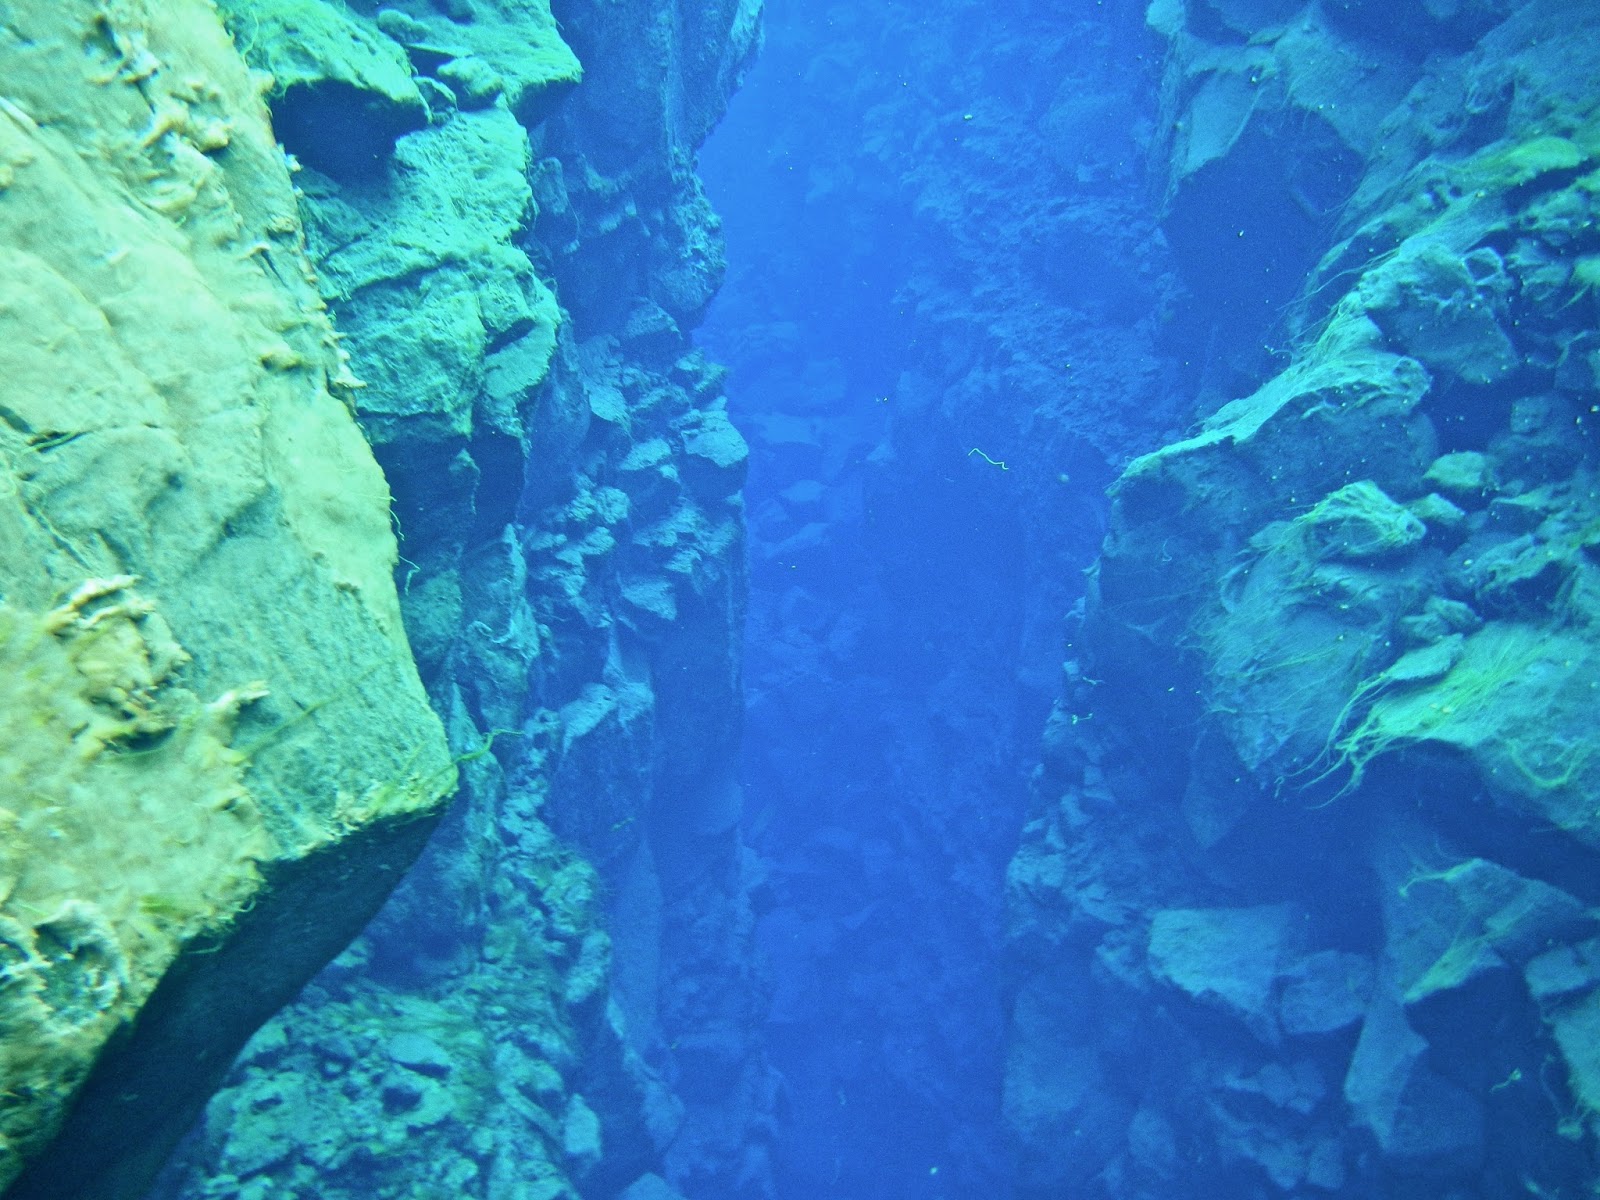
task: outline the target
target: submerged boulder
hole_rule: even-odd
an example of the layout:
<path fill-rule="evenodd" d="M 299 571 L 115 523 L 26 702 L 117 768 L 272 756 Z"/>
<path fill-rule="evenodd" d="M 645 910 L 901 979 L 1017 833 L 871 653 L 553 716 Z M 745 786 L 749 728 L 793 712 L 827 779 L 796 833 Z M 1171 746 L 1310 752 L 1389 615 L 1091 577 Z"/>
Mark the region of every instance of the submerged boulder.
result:
<path fill-rule="evenodd" d="M 0 35 L 0 258 L 0 843 L 0 1185 L 14 1198 L 138 1195 L 245 1038 L 358 931 L 416 853 L 455 777 L 439 724 L 426 703 L 399 618 L 386 484 L 340 393 L 354 385 L 308 277 L 292 190 L 256 87 L 205 0 L 149 6 L 64 2 L 10 7 Z"/>
<path fill-rule="evenodd" d="M 370 21 L 342 6 L 327 5 L 315 0 L 278 0 L 270 4 L 223 4 L 240 44 L 250 46 L 270 78 L 275 100 L 275 132 L 286 148 L 306 165 L 339 178 L 373 173 L 390 153 L 398 136 L 426 125 L 428 109 L 402 48 L 382 34 Z"/>
<path fill-rule="evenodd" d="M 1153 975 L 1209 1007 L 1216 1008 L 1240 1020 L 1257 1036 L 1269 1042 L 1277 1040 L 1279 1029 L 1276 1007 L 1276 990 L 1281 969 L 1295 942 L 1297 916 L 1288 904 L 1238 909 L 1167 909 L 1153 915 L 1148 954 Z"/>
<path fill-rule="evenodd" d="M 1555 1193 L 1589 1185 L 1600 1131 L 1593 855 L 1600 842 L 1600 745 L 1593 731 L 1600 662 L 1600 445 L 1596 440 L 1593 230 L 1600 203 L 1600 54 L 1575 0 L 1406 6 L 1435 36 L 1427 63 L 1396 64 L 1378 22 L 1395 20 L 1396 6 L 1162 0 L 1147 11 L 1171 46 L 1168 103 L 1187 117 L 1172 133 L 1169 202 L 1182 219 L 1174 249 L 1197 265 L 1253 263 L 1219 247 L 1250 235 L 1247 172 L 1272 185 L 1303 170 L 1306 144 L 1271 132 L 1295 102 L 1283 96 L 1294 46 L 1321 37 L 1332 55 L 1368 50 L 1375 86 L 1333 124 L 1405 76 L 1409 93 L 1345 146 L 1363 160 L 1355 177 L 1325 160 L 1348 196 L 1316 228 L 1321 260 L 1295 283 L 1275 362 L 1241 366 L 1255 335 L 1211 326 L 1246 382 L 1184 438 L 1132 461 L 1122 475 L 1074 655 L 1093 688 L 1093 723 L 1074 722 L 1058 791 L 1048 796 L 1019 861 L 1033 861 L 1056 840 L 1059 883 L 1038 871 L 1014 894 L 1020 947 L 1051 946 L 1022 965 L 1032 1004 L 1119 1014 L 1087 1035 L 1086 1055 L 1111 1055 L 1128 1027 L 1160 1042 L 1156 1068 L 1127 1082 L 1108 1070 L 1103 1107 L 1139 1111 L 1123 1143 L 1142 1148 L 1163 1128 L 1191 1154 L 1184 1182 L 1085 1191 L 1097 1195 L 1299 1194 L 1308 1185 L 1338 1194 Z M 1110 972 L 1115 933 L 1106 933 L 1075 977 L 1047 926 L 1058 910 L 1067 929 L 1107 910 L 1151 920 L 1146 974 Z M 1265 1060 L 1286 1071 L 1304 1059 L 1344 1088 L 1305 1107 L 1245 1105 L 1217 1080 L 1258 1076 Z M 1050 1162 L 1066 1124 L 1016 1129 L 1030 1162 Z M 1109 1181 L 1151 1173 L 1119 1146 L 1084 1171 Z M 1217 1011 L 1282 1038 L 1226 1038 Z M 1304 912 L 1290 944 L 1261 913 Z M 1104 780 L 1117 803 L 1095 804 Z"/>

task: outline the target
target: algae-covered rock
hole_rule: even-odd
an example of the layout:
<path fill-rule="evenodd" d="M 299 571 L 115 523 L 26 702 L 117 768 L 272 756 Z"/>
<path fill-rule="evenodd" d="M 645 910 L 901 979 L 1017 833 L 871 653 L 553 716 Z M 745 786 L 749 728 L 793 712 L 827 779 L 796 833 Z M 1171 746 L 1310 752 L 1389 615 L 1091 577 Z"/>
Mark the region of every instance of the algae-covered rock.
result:
<path fill-rule="evenodd" d="M 680 43 L 722 45 L 713 4 L 562 4 L 560 34 L 547 0 L 323 0 L 332 24 L 353 24 L 401 52 L 429 115 L 360 172 L 323 169 L 290 144 L 306 167 L 296 178 L 317 285 L 363 386 L 350 400 L 393 485 L 395 527 L 403 534 L 402 609 L 430 695 L 465 761 L 462 798 L 424 860 L 361 939 L 278 1016 L 229 1078 L 155 1193 L 189 1200 L 305 1194 L 336 1200 L 429 1195 L 612 1196 L 662 1161 L 682 1116 L 662 1081 L 678 1030 L 664 1018 L 667 893 L 646 838 L 684 836 L 654 801 L 687 807 L 703 790 L 675 764 L 733 744 L 739 551 L 735 447 L 705 434 L 719 418 L 718 375 L 690 352 L 681 315 L 657 290 L 685 223 L 716 250 L 709 214 L 693 208 L 692 147 L 670 135 L 656 104 L 696 108 Z M 294 10 L 303 0 L 226 3 L 230 30 L 249 64 L 270 71 L 270 52 L 251 36 L 257 9 Z M 585 104 L 608 76 L 644 84 L 617 109 Z M 693 439 L 706 474 L 703 494 L 687 479 Z M 584 51 L 589 74 L 582 87 L 565 36 Z M 708 939 L 699 939 L 693 962 L 703 980 Z M 618 124 L 648 135 L 623 146 Z M 276 116 L 293 98 L 268 92 Z M 442 1055 L 402 1039 L 423 1034 Z M 605 867 L 603 885 L 578 854 Z M 704 905 L 699 886 L 680 903 Z"/>
<path fill-rule="evenodd" d="M 1559 1133 L 1572 1140 L 1582 1140 L 1586 1131 L 1591 1138 L 1600 1124 L 1600 989 L 1595 989 L 1579 1000 L 1553 1009 L 1548 1017 L 1554 1039 L 1561 1052 L 1570 1080 L 1569 1088 L 1575 1103 L 1573 1112 L 1562 1116 Z"/>
<path fill-rule="evenodd" d="M 334 176 L 360 176 L 378 170 L 399 135 L 425 125 L 428 111 L 403 49 L 355 11 L 315 0 L 277 0 L 269 4 L 222 3 L 237 41 L 249 51 L 253 62 L 270 75 L 274 98 L 274 126 L 279 140 L 306 164 Z"/>
<path fill-rule="evenodd" d="M 1279 1028 L 1275 1003 L 1275 984 L 1295 944 L 1297 916 L 1290 905 L 1273 905 L 1239 909 L 1167 909 L 1154 914 L 1150 930 L 1149 955 L 1152 973 L 1195 999 L 1234 1016 L 1265 1042 L 1277 1040 Z"/>
<path fill-rule="evenodd" d="M 1592 638 L 1518 623 L 1495 622 L 1465 637 L 1447 670 L 1404 678 L 1382 674 L 1368 691 L 1372 699 L 1363 716 L 1338 738 L 1337 749 L 1357 784 L 1375 758 L 1397 748 L 1425 742 L 1460 749 L 1474 765 L 1490 795 L 1521 815 L 1575 835 L 1593 846 L 1600 838 L 1591 798 L 1600 784 L 1600 748 L 1593 737 L 1594 681 L 1600 677 L 1600 649 Z"/>
<path fill-rule="evenodd" d="M 1486 975 L 1513 967 L 1520 970 L 1545 947 L 1592 932 L 1594 922 L 1574 897 L 1542 881 L 1524 878 L 1500 864 L 1474 857 L 1437 871 L 1412 870 L 1402 879 L 1386 878 L 1385 919 L 1389 931 L 1388 952 L 1402 1000 L 1409 1006 L 1423 1003 L 1435 996 L 1467 986 Z"/>
<path fill-rule="evenodd" d="M 1392 556 L 1416 546 L 1426 533 L 1424 524 L 1405 507 L 1397 504 L 1372 482 L 1364 480 L 1342 487 L 1326 497 L 1293 523 L 1302 531 L 1302 542 L 1308 553 L 1318 556 L 1359 561 Z"/>
<path fill-rule="evenodd" d="M 460 114 L 450 122 L 404 137 L 395 150 L 387 187 L 367 193 L 359 210 L 325 185 L 310 183 L 307 217 L 323 295 L 334 307 L 352 348 L 354 368 L 368 385 L 357 399 L 367 433 L 376 443 L 471 436 L 477 420 L 510 437 L 524 437 L 523 415 L 549 368 L 562 315 L 551 290 L 512 241 L 532 217 L 528 134 L 504 107 Z"/>
<path fill-rule="evenodd" d="M 1070 750 L 1050 766 L 1066 780 L 1027 835 L 1027 862 L 1053 851 L 1059 882 L 1035 871 L 1019 904 L 1032 957 L 1021 993 L 1068 1010 L 1128 1013 L 1084 1038 L 1084 1054 L 1108 1059 L 1150 1035 L 1172 1048 L 1157 1085 L 1102 1076 L 1106 1108 L 1146 1109 L 1083 1174 L 1107 1195 L 1298 1194 L 1314 1181 L 1293 1168 L 1307 1146 L 1327 1147 L 1332 1169 L 1313 1186 L 1340 1194 L 1561 1193 L 1593 1186 L 1600 1084 L 1593 856 L 1600 843 L 1600 558 L 1600 451 L 1595 432 L 1595 229 L 1600 49 L 1573 0 L 1422 5 L 1417 19 L 1447 24 L 1459 44 L 1405 70 L 1411 93 L 1347 146 L 1365 159 L 1358 182 L 1329 157 L 1322 185 L 1351 188 L 1314 237 L 1326 251 L 1290 307 L 1275 363 L 1233 368 L 1250 378 L 1187 437 L 1132 461 L 1115 487 L 1109 531 L 1074 651 L 1094 689 L 1079 687 Z M 1174 132 L 1169 203 L 1220 241 L 1249 234 L 1208 179 L 1300 178 L 1306 147 L 1291 136 L 1265 151 L 1263 133 L 1283 117 L 1287 46 L 1334 32 L 1333 57 L 1386 38 L 1378 24 L 1415 5 L 1194 2 L 1151 5 L 1152 24 L 1173 42 L 1169 102 L 1211 122 L 1206 162 L 1189 171 L 1197 124 Z M 1342 1085 L 1342 1104 L 1299 1111 L 1218 1097 L 1218 1079 L 1256 1079 L 1262 1056 L 1289 1072 L 1303 1056 Z M 1216 1165 L 1185 1159 L 1185 1178 L 1150 1187 L 1132 1153 L 1164 1123 Z M 1125 967 L 1096 917 L 1127 910 L 1153 915 L 1145 980 Z M 1234 915 L 1285 906 L 1305 914 L 1294 946 Z M 1016 1126 L 1033 1161 L 1049 1163 L 1077 1115 L 1048 1129 Z M 1218 1008 L 1285 1035 L 1230 1047 Z M 1070 937 L 1038 932 L 1062 912 L 1061 925 L 1089 945 L 1074 976 Z M 1211 328 L 1222 344 L 1248 345 L 1231 312 Z M 1232 87 L 1234 109 L 1203 111 Z M 1036 1034 L 1014 1015 L 1017 1039 Z"/>
<path fill-rule="evenodd" d="M 421 66 L 437 63 L 436 75 L 454 90 L 463 107 L 479 107 L 502 95 L 519 119 L 530 123 L 547 113 L 557 99 L 582 78 L 582 65 L 564 40 L 547 2 L 530 3 L 525 0 L 476 0 L 471 6 L 442 6 L 405 0 L 379 7 L 376 16 L 378 27 L 406 49 Z"/>
<path fill-rule="evenodd" d="M 0 954 L 0 1179 L 16 1197 L 130 1195 L 139 1192 L 243 1039 L 361 926 L 416 851 L 454 775 L 410 658 L 394 590 L 386 484 L 338 391 L 353 385 L 307 273 L 290 182 L 256 89 L 209 3 L 64 3 L 10 7 L 0 33 L 0 255 L 0 793 Z"/>
<path fill-rule="evenodd" d="M 1470 384 L 1487 385 L 1506 378 L 1519 364 L 1519 354 L 1501 324 L 1508 286 L 1502 269 L 1489 249 L 1463 256 L 1435 240 L 1419 239 L 1402 254 L 1368 274 L 1361 284 L 1364 304 L 1395 347 L 1419 360 L 1433 371 L 1448 372 Z"/>
<path fill-rule="evenodd" d="M 1527 273 L 1564 251 L 1573 204 L 1588 212 L 1593 110 L 1573 100 L 1560 114 L 1565 135 L 1506 136 L 1455 160 L 1408 142 L 1420 159 L 1403 170 L 1384 148 L 1357 199 L 1376 208 L 1318 267 L 1310 291 L 1343 278 L 1342 293 L 1286 370 L 1251 395 L 1222 406 L 1193 437 L 1132 462 L 1117 488 L 1119 507 L 1100 579 L 1103 597 L 1126 625 L 1177 634 L 1172 596 L 1186 596 L 1207 662 L 1203 691 L 1245 765 L 1280 782 L 1314 766 L 1321 746 L 1359 781 L 1374 755 L 1422 742 L 1466 748 L 1501 801 L 1593 838 L 1593 817 L 1582 817 L 1591 753 L 1568 714 L 1582 703 L 1593 641 L 1588 634 L 1593 568 L 1584 540 L 1594 526 L 1593 447 L 1586 414 L 1552 384 L 1582 322 L 1572 309 L 1588 295 L 1569 274 L 1549 286 L 1545 307 L 1511 319 L 1513 297 L 1527 297 Z M 1406 647 L 1395 634 L 1434 640 L 1453 632 L 1469 635 L 1445 672 L 1393 671 Z M 1506 29 L 1508 46 L 1559 19 L 1530 6 L 1525 29 Z M 1539 65 L 1522 67 L 1554 94 L 1566 85 Z M 1188 519 L 1194 507 L 1224 515 L 1219 524 Z M 1512 386 L 1521 371 L 1546 385 Z M 1145 613 L 1140 594 L 1163 598 Z M 1465 614 L 1440 626 L 1445 610 Z"/>
<path fill-rule="evenodd" d="M 1466 450 L 1443 454 L 1431 464 L 1424 476 L 1425 482 L 1465 501 L 1483 497 L 1493 486 L 1494 475 L 1491 461 L 1482 452 Z"/>

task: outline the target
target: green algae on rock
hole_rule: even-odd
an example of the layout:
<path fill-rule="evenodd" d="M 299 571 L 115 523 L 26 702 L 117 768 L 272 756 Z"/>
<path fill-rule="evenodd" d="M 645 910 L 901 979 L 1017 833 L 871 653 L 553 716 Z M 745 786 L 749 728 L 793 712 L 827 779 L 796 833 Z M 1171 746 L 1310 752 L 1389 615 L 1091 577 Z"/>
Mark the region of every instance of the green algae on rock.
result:
<path fill-rule="evenodd" d="M 693 899 L 669 900 L 661 880 L 666 851 L 691 835 L 720 854 L 736 835 L 660 807 L 689 808 L 706 789 L 694 774 L 728 754 L 736 716 L 742 445 L 724 430 L 719 373 L 689 347 L 686 330 L 720 273 L 720 248 L 675 120 L 713 120 L 724 93 L 689 94 L 688 71 L 734 71 L 750 54 L 752 3 L 565 4 L 560 29 L 541 0 L 400 1 L 381 5 L 325 5 L 402 50 L 429 117 L 356 171 L 304 155 L 296 181 L 318 286 L 363 386 L 351 403 L 394 489 L 402 612 L 428 692 L 462 760 L 462 796 L 425 857 L 370 928 L 249 1045 L 156 1193 L 186 1199 L 309 1193 L 334 1200 L 431 1194 L 667 1194 L 665 1152 L 710 1157 L 681 1130 L 685 1105 L 656 1073 L 672 1054 L 663 997 L 673 910 L 743 903 L 737 880 L 697 874 Z M 239 51 L 257 68 L 273 69 L 250 29 L 263 4 L 225 3 Z M 426 1073 L 392 1057 L 396 1037 L 423 1032 L 441 1051 Z M 717 1154 L 742 1154 L 741 1127 L 711 1114 Z M 728 948 L 694 930 L 694 953 L 729 954 L 742 927 L 730 922 Z M 564 37 L 585 52 L 583 79 Z"/>
<path fill-rule="evenodd" d="M 1588 785 L 1587 739 L 1563 722 L 1582 709 L 1591 638 L 1560 627 L 1592 622 L 1595 566 L 1580 548 L 1594 522 L 1592 449 L 1584 418 L 1550 383 L 1511 382 L 1530 369 L 1548 374 L 1562 357 L 1550 350 L 1578 336 L 1587 295 L 1578 279 L 1555 285 L 1541 311 L 1507 309 L 1524 269 L 1558 256 L 1567 236 L 1554 193 L 1590 204 L 1582 178 L 1592 117 L 1581 109 L 1562 115 L 1575 137 L 1507 137 L 1457 161 L 1427 160 L 1399 177 L 1414 181 L 1444 172 L 1464 182 L 1429 209 L 1417 208 L 1403 191 L 1364 184 L 1357 200 L 1403 199 L 1367 218 L 1324 260 L 1308 291 L 1343 290 L 1286 371 L 1251 396 L 1223 407 L 1195 437 L 1134 462 L 1119 485 L 1119 517 L 1144 525 L 1137 535 L 1118 522 L 1100 580 L 1108 615 L 1125 603 L 1133 620 L 1142 594 L 1192 587 L 1200 644 L 1210 658 L 1209 693 L 1245 761 L 1283 780 L 1308 767 L 1306 748 L 1320 738 L 1358 776 L 1377 753 L 1422 741 L 1483 748 L 1494 794 L 1543 814 L 1587 840 L 1600 839 L 1600 819 L 1579 799 Z M 1424 605 L 1447 599 L 1498 625 L 1468 636 L 1461 661 L 1434 677 L 1400 680 L 1389 672 L 1408 647 L 1395 633 L 1420 630 Z M 1499 406 L 1505 414 L 1499 431 L 1463 445 L 1451 426 Z M 1200 529 L 1170 503 L 1233 510 L 1225 526 Z M 1350 699 L 1331 725 L 1325 723 L 1332 696 Z M 1555 728 L 1545 735 L 1509 727 L 1526 720 Z M 1163 553 L 1122 552 L 1149 537 Z M 1340 438 L 1352 453 L 1329 453 L 1328 437 Z M 1217 601 L 1204 599 L 1214 577 L 1223 580 Z M 1440 488 L 1470 510 L 1427 495 Z M 1517 246 L 1516 254 L 1499 253 L 1500 238 Z M 1273 515 L 1311 506 L 1290 521 Z"/>
<path fill-rule="evenodd" d="M 133 1194 L 144 1186 L 243 1039 L 355 933 L 418 849 L 455 775 L 410 658 L 391 575 L 395 554 L 385 482 L 339 393 L 355 386 L 308 275 L 292 189 L 258 92 L 209 3 L 12 5 L 0 35 L 0 239 L 6 264 L 0 302 L 0 563 L 4 816 L 0 820 L 0 921 L 3 925 L 0 1176 L 16 1196 Z"/>
<path fill-rule="evenodd" d="M 1093 722 L 1055 731 L 1063 782 L 1019 857 L 1015 924 L 1033 938 L 1054 918 L 1066 926 L 1051 949 L 1081 952 L 1095 1004 L 1062 979 L 1059 953 L 1026 964 L 1021 1015 L 1053 1002 L 1139 1014 L 1097 1030 L 1080 1072 L 1113 1088 L 1128 1028 L 1159 1038 L 1177 1101 L 1130 1089 L 1115 1099 L 1134 1114 L 1097 1156 L 1058 1152 L 1045 1130 L 1029 1129 L 1025 1160 L 1144 1196 L 1238 1189 L 1559 1192 L 1591 1184 L 1600 1120 L 1593 854 L 1600 845 L 1600 558 L 1595 318 L 1597 46 L 1571 0 L 1533 0 L 1493 8 L 1424 4 L 1416 19 L 1450 24 L 1461 49 L 1399 71 L 1411 91 L 1346 147 L 1365 161 L 1306 240 L 1275 363 L 1255 359 L 1247 382 L 1188 437 L 1131 462 L 1120 481 L 1080 640 L 1083 676 L 1094 676 Z M 1210 122 L 1174 137 L 1170 203 L 1180 221 L 1207 216 L 1207 174 L 1256 176 L 1231 197 L 1298 179 L 1305 146 L 1261 137 L 1299 101 L 1269 93 L 1290 30 L 1329 26 L 1335 60 L 1361 48 L 1379 6 L 1197 2 L 1151 6 L 1151 23 L 1171 40 L 1178 101 Z M 1266 1052 L 1218 1029 L 1216 995 L 1173 967 L 1178 913 L 1246 911 L 1284 902 L 1304 909 L 1297 946 L 1264 937 L 1257 968 L 1281 959 L 1284 990 L 1261 1007 L 1286 1038 Z M 1315 1098 L 1249 1109 L 1236 1081 L 1307 1069 L 1324 1081 Z M 1215 1155 L 1215 1172 L 1131 1152 L 1141 1125 L 1160 1125 Z M 1207 112 L 1248 67 L 1261 69 L 1262 95 L 1233 94 L 1234 109 Z M 1232 950 L 1222 938 L 1205 964 L 1226 971 Z M 1254 332 L 1232 333 L 1245 372 Z M 1214 262 L 1221 248 L 1201 240 L 1194 263 Z M 1090 1106 L 1076 1105 L 1062 1122 L 1088 1125 Z M 1200 164 L 1184 157 L 1208 135 Z"/>
<path fill-rule="evenodd" d="M 338 175 L 370 173 L 390 151 L 398 135 L 425 125 L 429 111 L 402 50 L 360 15 L 340 5 L 328 5 L 315 0 L 282 0 L 270 5 L 222 5 L 240 44 L 250 48 L 252 64 L 267 72 L 274 97 L 274 127 L 279 140 L 309 166 Z"/>
<path fill-rule="evenodd" d="M 0 1078 L 9 1097 L 33 1097 L 33 1104 L 11 1102 L 0 1116 L 6 1180 L 47 1143 L 109 1037 L 136 1014 L 180 955 L 204 939 L 225 937 L 238 914 L 255 903 L 265 884 L 259 867 L 274 851 L 259 807 L 245 783 L 249 755 L 231 745 L 240 709 L 266 695 L 260 686 L 235 689 L 204 705 L 175 678 L 190 661 L 152 605 L 130 592 L 134 580 L 125 576 L 87 582 L 61 605 L 40 615 L 0 606 L 0 775 L 6 785 L 7 807 L 0 811 L 0 919 L 6 962 L 0 993 Z"/>

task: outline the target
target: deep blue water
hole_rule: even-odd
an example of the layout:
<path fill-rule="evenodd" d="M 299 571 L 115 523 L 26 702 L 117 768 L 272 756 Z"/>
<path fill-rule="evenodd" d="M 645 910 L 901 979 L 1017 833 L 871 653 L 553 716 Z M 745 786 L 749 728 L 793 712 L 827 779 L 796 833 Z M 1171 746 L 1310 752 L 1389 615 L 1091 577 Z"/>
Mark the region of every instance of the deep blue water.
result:
<path fill-rule="evenodd" d="M 1067 354 L 1093 340 L 1095 315 L 1127 326 L 1141 316 L 1117 239 L 1100 248 L 1063 211 L 1081 163 L 1045 160 L 1031 128 L 1067 77 L 1103 93 L 1068 135 L 1109 196 L 1101 220 L 1143 185 L 1133 128 L 1150 120 L 1151 46 L 1136 14 L 1112 18 L 1096 6 L 810 6 L 769 4 L 764 53 L 700 158 L 701 173 L 724 225 L 731 273 L 698 340 L 732 368 L 729 411 L 752 445 L 748 503 L 751 577 L 743 764 L 747 837 L 771 872 L 757 899 L 773 996 L 766 1045 L 786 1083 L 776 1159 L 782 1197 L 1004 1197 L 1011 1186 L 1001 1111 L 1005 990 L 1001 962 L 1005 865 L 1020 835 L 1028 784 L 1061 662 L 1062 625 L 1102 533 L 1109 464 L 1090 450 L 1022 439 L 1042 348 L 1009 334 L 1007 308 L 1036 318 Z M 1032 576 L 1022 505 L 1060 512 L 1048 583 Z M 1162 404 L 1131 387 L 1107 404 L 1151 406 L 1147 424 L 1108 415 L 1109 436 L 1156 445 Z M 1041 259 L 1019 276 L 1018 244 Z"/>
<path fill-rule="evenodd" d="M 1093 717 L 1096 683 L 1077 660 L 1075 610 L 1106 529 L 1105 487 L 1130 459 L 1180 437 L 1192 420 L 1261 385 L 1289 361 L 1293 304 L 1364 169 L 1359 156 L 1302 114 L 1257 121 L 1219 167 L 1196 174 L 1177 203 L 1164 196 L 1162 56 L 1140 3 L 808 5 L 772 0 L 765 53 L 699 160 L 727 237 L 731 275 L 699 339 L 732 369 L 729 409 L 749 440 L 750 609 L 746 652 L 745 833 L 769 872 L 756 897 L 773 997 L 765 1044 L 786 1082 L 776 1145 L 780 1197 L 1005 1197 L 1016 1187 L 1017 1122 L 1003 1115 L 1005 1077 L 1045 1068 L 1068 1114 L 1023 1148 L 1026 1196 L 1160 1194 L 1194 1164 L 1193 1196 L 1259 1196 L 1261 1172 L 1316 1174 L 1173 1123 L 1143 1096 L 1181 1090 L 1185 1070 L 1232 1089 L 1233 1033 L 1204 1019 L 1168 1030 L 1159 1000 L 1139 1016 L 1107 1011 L 1109 950 L 1063 961 L 1047 1017 L 1030 1008 L 1028 948 L 1007 958 L 1004 878 L 1040 767 L 1039 731 L 1059 693 L 1055 724 Z M 1156 848 L 1101 847 L 1129 896 L 1211 896 L 1210 904 L 1291 898 L 1329 952 L 1368 954 L 1412 920 L 1372 887 L 1374 811 L 1425 809 L 1440 825 L 1430 857 L 1495 853 L 1569 882 L 1588 852 L 1511 849 L 1492 820 L 1442 819 L 1424 787 L 1404 775 L 1372 784 L 1362 804 L 1309 819 L 1267 812 L 1217 854 L 1206 886 Z M 1399 1152 L 1483 1161 L 1483 1197 L 1514 1185 L 1575 1198 L 1593 1184 L 1589 1152 L 1484 1150 L 1480 1108 L 1453 1097 L 1477 1087 L 1509 1140 L 1545 1101 L 1504 1099 L 1532 1073 L 1554 1074 L 1550 1047 L 1482 1052 L 1496 1080 L 1469 1082 L 1464 1048 L 1527 1016 L 1492 985 L 1411 1019 L 1438 1043 L 1437 1064 L 1412 1117 L 1440 1147 Z M 1161 740 L 1135 724 L 1199 726 L 1199 713 L 1184 704 L 1132 713 L 1114 793 L 1160 808 L 1197 789 L 1184 764 L 1137 761 Z M 1345 4 L 1334 17 L 1399 79 L 1463 34 Z M 1221 44 L 1238 44 L 1240 5 L 1191 5 L 1190 23 Z M 1383 1195 L 1430 1196 L 1457 1164 L 1375 1177 Z M 1489 422 L 1501 397 L 1446 394 L 1441 427 Z M 1154 645 L 1097 662 L 1097 675 L 1165 670 Z M 1339 1087 L 1339 1050 L 1319 1078 L 1305 1112 L 1319 1114 Z M 1396 84 L 1373 67 L 1370 96 L 1330 93 L 1329 100 L 1379 103 Z M 1352 1103 L 1363 1094 L 1363 1060 L 1343 1084 Z M 1053 1142 L 1065 1166 L 1039 1168 Z"/>

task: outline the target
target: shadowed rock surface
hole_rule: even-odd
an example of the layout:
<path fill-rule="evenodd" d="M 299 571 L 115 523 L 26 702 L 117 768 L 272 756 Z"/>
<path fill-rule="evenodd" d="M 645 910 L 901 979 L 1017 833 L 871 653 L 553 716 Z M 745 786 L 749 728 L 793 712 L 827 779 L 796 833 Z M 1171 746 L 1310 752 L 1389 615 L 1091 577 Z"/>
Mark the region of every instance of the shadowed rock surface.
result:
<path fill-rule="evenodd" d="M 1167 104 L 1175 114 L 1168 221 L 1224 236 L 1202 176 L 1248 173 L 1286 203 L 1308 187 L 1341 203 L 1307 226 L 1289 312 L 1280 363 L 1183 439 L 1132 462 L 1120 480 L 1079 643 L 1082 677 L 1052 719 L 1034 817 L 1011 869 L 1011 959 L 1016 978 L 1006 1095 L 1026 1196 L 1368 1195 L 1581 1195 L 1595 1180 L 1594 978 L 1579 968 L 1594 940 L 1596 589 L 1592 250 L 1596 171 L 1595 42 L 1574 23 L 1582 6 L 1534 2 L 1506 12 L 1412 13 L 1453 48 L 1426 60 L 1394 60 L 1358 5 L 1336 14 L 1286 9 L 1273 20 L 1221 3 L 1172 12 Z M 1299 110 L 1314 111 L 1310 144 L 1337 138 L 1342 156 L 1273 133 Z M 1330 67 L 1387 83 L 1325 91 L 1304 73 Z M 1247 242 L 1263 225 L 1248 206 L 1237 220 Z"/>

